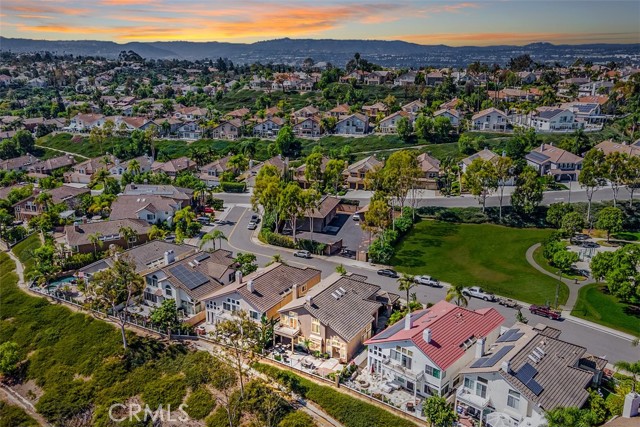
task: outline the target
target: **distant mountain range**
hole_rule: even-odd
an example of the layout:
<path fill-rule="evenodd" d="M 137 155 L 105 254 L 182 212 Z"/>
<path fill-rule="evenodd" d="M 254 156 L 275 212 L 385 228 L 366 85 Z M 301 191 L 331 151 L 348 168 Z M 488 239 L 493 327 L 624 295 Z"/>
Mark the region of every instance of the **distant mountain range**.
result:
<path fill-rule="evenodd" d="M 228 58 L 237 63 L 269 62 L 278 63 L 300 63 L 309 56 L 317 62 L 331 62 L 341 67 L 357 52 L 370 61 L 386 66 L 415 66 L 424 65 L 461 67 L 475 61 L 504 64 L 512 57 L 527 53 L 537 62 L 559 62 L 563 64 L 571 63 L 578 57 L 597 63 L 610 61 L 636 63 L 640 62 L 640 44 L 609 44 L 555 45 L 548 43 L 535 43 L 523 46 L 453 47 L 442 45 L 422 45 L 401 41 L 309 39 L 279 39 L 252 43 L 202 42 L 171 41 L 167 42 L 132 42 L 123 44 L 107 41 L 78 40 L 74 41 L 54 41 L 10 38 L 0 37 L 0 50 L 20 53 L 49 51 L 53 53 L 114 58 L 123 50 L 131 50 L 146 58 L 153 59 L 216 59 L 220 57 Z"/>

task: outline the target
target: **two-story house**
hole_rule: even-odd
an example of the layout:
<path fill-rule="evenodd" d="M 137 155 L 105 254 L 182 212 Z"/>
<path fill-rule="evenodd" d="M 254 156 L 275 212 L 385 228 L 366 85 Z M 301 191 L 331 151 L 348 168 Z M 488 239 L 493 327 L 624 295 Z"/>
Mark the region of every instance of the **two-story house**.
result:
<path fill-rule="evenodd" d="M 111 245 L 119 246 L 124 249 L 139 245 L 148 241 L 149 224 L 145 221 L 137 219 L 123 219 L 115 220 L 94 222 L 83 224 L 67 225 L 64 229 L 64 234 L 63 241 L 72 253 L 87 253 L 94 252 L 99 249 L 106 250 Z M 120 230 L 124 228 L 130 228 L 134 231 L 135 235 L 127 238 Z M 93 242 L 94 237 L 97 238 L 98 243 Z"/>
<path fill-rule="evenodd" d="M 263 316 L 269 319 L 277 319 L 279 309 L 291 301 L 305 295 L 311 289 L 320 282 L 321 271 L 309 267 L 299 268 L 279 263 L 274 263 L 244 277 L 238 272 L 234 283 L 217 290 L 204 298 L 206 309 L 206 322 L 213 325 L 221 321 L 233 319 L 234 313 L 244 310 L 255 322 L 260 322 Z"/>
<path fill-rule="evenodd" d="M 369 132 L 369 118 L 365 115 L 358 113 L 349 115 L 345 116 L 339 120 L 336 124 L 335 130 L 335 134 L 342 135 L 363 135 Z"/>
<path fill-rule="evenodd" d="M 73 166 L 76 162 L 73 156 L 69 155 L 64 155 L 56 157 L 45 160 L 40 160 L 28 166 L 27 171 L 30 173 L 45 175 L 51 175 L 52 172 L 59 169 L 66 168 Z"/>
<path fill-rule="evenodd" d="M 306 163 L 293 170 L 293 180 L 297 182 L 301 187 L 306 189 L 310 187 L 312 183 L 308 183 L 306 176 Z M 320 173 L 324 174 L 328 162 L 329 162 L 330 158 L 326 156 L 322 156 L 320 167 Z"/>
<path fill-rule="evenodd" d="M 374 118 L 379 114 L 382 113 L 380 114 L 386 115 L 388 111 L 388 109 L 387 105 L 382 102 L 379 101 L 371 105 L 366 105 L 362 107 L 362 111 L 368 116 Z"/>
<path fill-rule="evenodd" d="M 572 181 L 576 181 L 582 166 L 583 159 L 576 155 L 553 145 L 544 143 L 534 149 L 525 156 L 528 165 L 533 167 L 542 175 L 552 175 L 556 181 L 561 181 L 565 180 Z"/>
<path fill-rule="evenodd" d="M 428 153 L 424 153 L 417 156 L 417 163 L 420 170 L 420 174 L 417 179 L 417 187 L 422 189 L 437 190 L 438 188 L 438 181 L 440 174 L 440 161 L 431 156 Z"/>
<path fill-rule="evenodd" d="M 172 130 L 172 134 L 174 131 L 180 139 L 186 139 L 193 140 L 197 139 L 202 138 L 203 134 L 203 130 L 197 122 L 193 121 L 188 121 L 175 126 L 175 130 Z M 169 125 L 171 129 L 171 124 L 169 124 Z"/>
<path fill-rule="evenodd" d="M 63 186 L 44 191 L 43 192 L 51 195 L 51 202 L 54 206 L 63 203 L 68 210 L 73 210 L 80 204 L 82 196 L 86 194 L 90 194 L 90 190 L 86 188 L 79 188 L 63 185 Z M 13 205 L 13 207 L 16 219 L 28 222 L 32 218 L 46 211 L 47 207 L 36 202 L 39 193 L 34 192 L 31 196 Z"/>
<path fill-rule="evenodd" d="M 111 170 L 116 165 L 117 159 L 111 155 L 99 157 L 86 160 L 80 163 L 73 165 L 71 170 L 64 174 L 64 181 L 70 183 L 89 184 L 91 181 L 94 174 L 101 169 Z"/>
<path fill-rule="evenodd" d="M 410 123 L 413 122 L 411 114 L 407 112 L 403 111 L 398 111 L 380 120 L 378 126 L 379 132 L 387 134 L 393 134 L 397 133 L 397 123 L 402 119 L 407 119 Z"/>
<path fill-rule="evenodd" d="M 415 100 L 411 102 L 402 106 L 401 109 L 403 111 L 409 113 L 414 117 L 418 115 L 422 110 L 425 106 L 425 105 L 422 101 L 418 100 Z"/>
<path fill-rule="evenodd" d="M 270 118 L 266 118 L 257 122 L 253 127 L 253 133 L 255 136 L 266 137 L 275 137 L 284 123 L 284 120 L 275 116 Z"/>
<path fill-rule="evenodd" d="M 106 121 L 106 117 L 101 114 L 85 114 L 81 113 L 70 119 L 69 130 L 77 132 L 86 132 L 90 131 L 93 127 L 102 127 Z"/>
<path fill-rule="evenodd" d="M 492 107 L 481 111 L 472 116 L 472 126 L 473 130 L 496 131 L 502 131 L 506 130 L 508 122 L 506 113 Z"/>
<path fill-rule="evenodd" d="M 454 128 L 458 128 L 460 124 L 460 114 L 457 110 L 453 109 L 442 109 L 433 113 L 434 118 L 440 117 L 444 117 L 448 119 Z"/>
<path fill-rule="evenodd" d="M 384 378 L 395 381 L 405 389 L 417 395 L 426 396 L 432 395 L 445 396 L 452 390 L 454 381 L 460 370 L 473 360 L 476 353 L 476 346 L 492 345 L 498 337 L 501 323 L 505 320 L 494 308 L 487 308 L 474 311 L 445 301 L 441 301 L 429 308 L 413 312 L 365 342 L 368 347 L 368 370 L 378 373 Z"/>
<path fill-rule="evenodd" d="M 353 274 L 341 275 L 333 273 L 312 289 L 306 296 L 295 299 L 280 309 L 280 322 L 274 332 L 282 341 L 289 342 L 293 345 L 297 343 L 308 345 L 310 350 L 328 354 L 344 363 L 350 361 L 358 351 L 378 328 L 378 319 L 381 314 L 388 315 L 392 305 L 398 300 L 399 296 L 382 290 L 379 286 L 366 282 L 367 277 Z"/>
<path fill-rule="evenodd" d="M 158 224 L 166 221 L 171 224 L 173 217 L 177 211 L 188 205 L 182 201 L 162 196 L 146 196 L 120 195 L 112 204 L 109 219 L 114 220 L 128 218 L 134 218 L 146 221 L 150 224 Z"/>
<path fill-rule="evenodd" d="M 195 171 L 198 165 L 192 160 L 185 156 L 179 158 L 170 160 L 166 162 L 154 162 L 151 168 L 153 172 L 162 172 L 170 177 L 174 178 L 182 172 L 189 171 Z"/>
<path fill-rule="evenodd" d="M 343 172 L 344 181 L 348 184 L 349 188 L 354 190 L 365 189 L 366 172 L 373 171 L 383 167 L 383 162 L 377 160 L 375 156 L 370 156 L 348 166 Z"/>
<path fill-rule="evenodd" d="M 560 407 L 584 407 L 589 397 L 588 387 L 599 385 L 602 378 L 602 371 L 606 365 L 607 360 L 587 354 L 585 348 L 559 339 L 560 331 L 542 324 L 534 326 L 516 323 L 513 327 L 503 332 L 494 344 L 478 350 L 475 359 L 461 370 L 456 393 L 456 408 L 458 412 L 479 420 L 484 425 L 521 426 L 546 427 L 545 412 Z"/>
<path fill-rule="evenodd" d="M 174 299 L 177 307 L 184 312 L 186 316 L 191 318 L 198 316 L 193 320 L 205 320 L 205 310 L 204 298 L 234 281 L 236 276 L 235 262 L 230 251 L 220 249 L 213 252 L 200 252 L 177 260 L 174 251 L 165 252 L 162 266 L 145 274 L 146 287 L 143 294 L 144 303 L 151 307 L 159 307 L 165 299 Z"/>
<path fill-rule="evenodd" d="M 317 118 L 313 117 L 302 117 L 293 125 L 292 129 L 295 135 L 306 137 L 319 137 L 322 133 L 322 127 L 320 122 Z"/>
<path fill-rule="evenodd" d="M 222 175 L 227 170 L 227 164 L 231 156 L 225 156 L 210 163 L 201 167 L 200 168 L 200 172 L 198 176 L 200 180 L 204 182 L 208 187 L 212 187 L 219 186 Z"/>
<path fill-rule="evenodd" d="M 539 107 L 536 111 L 530 118 L 529 125 L 537 131 L 542 132 L 550 132 L 574 130 L 583 126 L 584 122 L 576 122 L 574 114 L 571 110 L 551 107 Z"/>
<path fill-rule="evenodd" d="M 242 123 L 241 119 L 229 119 L 231 120 L 221 122 L 219 125 L 212 129 L 212 137 L 215 139 L 236 139 L 240 136 L 242 129 Z"/>

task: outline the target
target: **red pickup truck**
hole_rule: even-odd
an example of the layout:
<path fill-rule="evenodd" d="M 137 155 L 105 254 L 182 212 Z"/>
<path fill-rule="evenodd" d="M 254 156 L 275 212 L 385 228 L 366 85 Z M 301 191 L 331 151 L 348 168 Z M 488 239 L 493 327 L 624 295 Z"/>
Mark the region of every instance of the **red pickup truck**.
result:
<path fill-rule="evenodd" d="M 529 307 L 530 313 L 538 315 L 554 320 L 559 320 L 561 317 L 561 312 L 554 310 L 547 306 L 540 306 L 532 305 Z"/>

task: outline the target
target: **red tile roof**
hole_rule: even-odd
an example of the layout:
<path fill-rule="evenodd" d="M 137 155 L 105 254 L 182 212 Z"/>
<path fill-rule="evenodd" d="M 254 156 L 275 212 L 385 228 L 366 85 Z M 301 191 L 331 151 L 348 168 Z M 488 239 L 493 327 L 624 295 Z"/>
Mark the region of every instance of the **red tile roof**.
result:
<path fill-rule="evenodd" d="M 444 371 L 466 353 L 465 348 L 461 346 L 466 340 L 473 336 L 478 338 L 487 336 L 491 331 L 500 326 L 505 319 L 500 313 L 493 308 L 484 309 L 473 311 L 444 301 L 440 301 L 430 308 L 412 313 L 413 325 L 410 329 L 401 329 L 387 338 L 384 331 L 368 340 L 364 345 L 373 345 L 390 342 L 411 340 L 415 346 Z M 428 328 L 431 330 L 431 340 L 428 344 L 423 338 L 423 331 Z M 405 318 L 399 321 L 404 322 Z M 385 338 L 376 338 L 381 336 Z"/>

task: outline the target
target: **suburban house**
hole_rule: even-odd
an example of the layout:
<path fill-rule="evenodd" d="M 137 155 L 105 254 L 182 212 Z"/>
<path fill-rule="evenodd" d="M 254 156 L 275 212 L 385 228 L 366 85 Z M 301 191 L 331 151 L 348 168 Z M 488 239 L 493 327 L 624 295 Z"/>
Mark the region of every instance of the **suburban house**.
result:
<path fill-rule="evenodd" d="M 72 155 L 64 155 L 56 157 L 45 160 L 40 160 L 31 164 L 27 167 L 27 171 L 30 173 L 45 175 L 51 175 L 52 172 L 59 169 L 73 166 L 76 162 Z"/>
<path fill-rule="evenodd" d="M 269 319 L 278 319 L 278 310 L 283 306 L 291 301 L 304 295 L 320 281 L 320 271 L 309 267 L 299 268 L 279 263 L 274 263 L 244 277 L 238 271 L 234 283 L 219 289 L 204 298 L 206 309 L 206 322 L 214 325 L 221 321 L 233 319 L 234 312 L 243 311 L 256 322 L 260 322 L 263 316 Z"/>
<path fill-rule="evenodd" d="M 175 127 L 175 130 L 171 130 L 171 125 L 169 122 L 170 132 L 175 132 L 180 139 L 197 139 L 202 138 L 203 134 L 203 130 L 197 122 L 193 121 L 188 121 Z"/>
<path fill-rule="evenodd" d="M 145 221 L 137 219 L 123 219 L 115 220 L 94 222 L 83 224 L 69 225 L 65 226 L 63 240 L 66 245 L 74 253 L 88 253 L 93 252 L 97 249 L 106 249 L 112 244 L 126 249 L 126 248 L 144 243 L 148 240 L 149 224 Z M 127 240 L 120 230 L 126 227 L 130 228 L 137 234 Z M 91 236 L 96 236 L 102 245 L 94 246 Z"/>
<path fill-rule="evenodd" d="M 188 188 L 176 187 L 172 185 L 156 184 L 132 184 L 134 183 L 126 185 L 122 193 L 123 195 L 140 196 L 161 196 L 171 198 L 177 201 L 182 201 L 184 206 L 188 204 L 192 201 L 194 190 Z"/>
<path fill-rule="evenodd" d="M 227 164 L 231 156 L 226 156 L 216 160 L 204 166 L 200 167 L 200 172 L 198 176 L 200 180 L 204 182 L 208 187 L 212 187 L 220 185 L 220 180 L 223 173 L 228 170 L 227 168 Z"/>
<path fill-rule="evenodd" d="M 298 122 L 293 125 L 292 129 L 295 135 L 306 137 L 319 137 L 322 133 L 322 127 L 320 121 L 315 118 L 311 117 L 307 117 L 303 118 L 302 117 L 298 119 Z"/>
<path fill-rule="evenodd" d="M 556 181 L 562 181 L 564 180 L 573 181 L 577 180 L 579 172 L 582 166 L 583 159 L 576 155 L 551 144 L 542 144 L 534 149 L 525 156 L 527 164 L 533 167 L 542 175 L 552 175 Z"/>
<path fill-rule="evenodd" d="M 418 72 L 414 71 L 409 71 L 405 73 L 396 77 L 393 84 L 396 86 L 410 86 L 415 84 L 416 78 L 418 76 Z"/>
<path fill-rule="evenodd" d="M 363 135 L 369 132 L 369 118 L 364 115 L 359 113 L 355 113 L 342 118 L 336 124 L 334 133 L 340 135 Z"/>
<path fill-rule="evenodd" d="M 297 182 L 301 187 L 305 189 L 310 187 L 312 185 L 307 180 L 305 175 L 306 171 L 306 163 L 293 170 L 293 180 Z M 320 173 L 324 174 L 328 162 L 329 162 L 330 158 L 322 155 L 322 160 L 320 166 Z"/>
<path fill-rule="evenodd" d="M 404 105 L 401 107 L 402 111 L 409 113 L 415 116 L 420 113 L 425 106 L 425 104 L 419 100 L 416 100 Z"/>
<path fill-rule="evenodd" d="M 518 79 L 520 80 L 521 84 L 526 85 L 534 83 L 537 79 L 536 75 L 534 73 L 527 71 L 522 71 L 517 73 Z"/>
<path fill-rule="evenodd" d="M 154 162 L 153 158 L 149 155 L 142 155 L 130 160 L 121 163 L 122 166 L 127 172 L 136 174 L 137 173 L 143 173 L 150 172 Z M 138 167 L 139 171 L 132 170 L 131 166 L 134 161 L 137 162 Z"/>
<path fill-rule="evenodd" d="M 198 165 L 192 160 L 185 156 L 179 158 L 170 160 L 166 162 L 154 162 L 152 166 L 152 172 L 162 172 L 170 177 L 174 178 L 182 172 L 189 171 L 195 171 Z"/>
<path fill-rule="evenodd" d="M 101 114 L 84 114 L 80 113 L 73 117 L 70 121 L 69 128 L 71 131 L 82 132 L 89 131 L 95 127 L 102 127 L 106 121 L 106 117 Z"/>
<path fill-rule="evenodd" d="M 90 194 L 90 190 L 86 188 L 78 188 L 65 185 L 45 191 L 42 191 L 51 195 L 51 202 L 55 205 L 62 203 L 70 210 L 74 210 L 81 202 L 81 197 L 86 194 Z M 15 216 L 17 220 L 28 221 L 32 218 L 46 211 L 45 206 L 37 203 L 36 199 L 39 193 L 35 192 L 31 196 L 13 205 Z"/>
<path fill-rule="evenodd" d="M 170 224 L 177 211 L 188 205 L 179 200 L 178 201 L 168 197 L 158 196 L 146 196 L 120 195 L 112 204 L 109 218 L 113 220 L 129 218 L 134 218 L 146 221 L 150 224 L 157 224 L 166 221 Z"/>
<path fill-rule="evenodd" d="M 360 190 L 365 188 L 365 183 L 366 173 L 383 167 L 383 163 L 375 158 L 375 156 L 370 156 L 348 166 L 343 172 L 343 177 L 349 188 L 349 189 Z"/>
<path fill-rule="evenodd" d="M 78 270 L 78 277 L 90 280 L 95 273 L 105 270 L 113 266 L 114 262 L 119 258 L 126 257 L 127 260 L 135 264 L 135 270 L 137 274 L 143 275 L 164 265 L 164 257 L 166 252 L 172 251 L 176 260 L 179 260 L 185 257 L 196 253 L 197 247 L 188 245 L 171 243 L 161 240 L 153 240 L 139 246 L 131 248 L 116 255 L 101 259 Z"/>
<path fill-rule="evenodd" d="M 533 89 L 529 90 L 516 89 L 512 88 L 507 88 L 497 91 L 487 91 L 489 99 L 497 100 L 507 102 L 517 102 L 532 101 L 539 97 L 542 94 L 537 90 Z"/>
<path fill-rule="evenodd" d="M 337 209 L 341 202 L 339 197 L 324 195 L 318 203 L 316 208 L 311 211 L 307 210 L 301 215 L 297 221 L 297 227 L 299 231 L 323 232 L 332 220 L 336 217 Z"/>
<path fill-rule="evenodd" d="M 600 384 L 607 360 L 586 354 L 586 348 L 559 340 L 560 331 L 542 324 L 534 327 L 517 322 L 513 327 L 502 333 L 495 343 L 478 349 L 474 360 L 461 370 L 456 395 L 456 408 L 458 412 L 468 415 L 489 425 L 519 426 L 546 427 L 545 412 L 560 407 L 583 407 L 589 397 L 588 387 Z"/>
<path fill-rule="evenodd" d="M 274 332 L 282 341 L 291 342 L 292 346 L 297 343 L 308 345 L 310 350 L 328 354 L 344 363 L 348 363 L 378 328 L 383 327 L 384 321 L 378 322 L 380 318 L 386 319 L 394 303 L 398 300 L 399 296 L 382 290 L 379 286 L 368 283 L 365 276 L 350 274 L 342 276 L 334 272 L 317 285 L 305 296 L 293 300 L 280 309 L 280 322 Z"/>
<path fill-rule="evenodd" d="M 312 105 L 310 105 L 302 108 L 293 112 L 293 116 L 295 119 L 308 118 L 314 117 L 318 115 L 320 111 L 319 109 Z"/>
<path fill-rule="evenodd" d="M 384 115 L 388 112 L 388 107 L 382 102 L 379 101 L 371 105 L 366 105 L 362 107 L 363 112 L 368 116 L 374 118 L 380 113 Z"/>
<path fill-rule="evenodd" d="M 529 126 L 540 132 L 549 132 L 574 130 L 580 127 L 583 127 L 583 123 L 576 122 L 574 114 L 571 110 L 552 107 L 539 107 L 533 115 L 529 119 Z"/>
<path fill-rule="evenodd" d="M 475 159 L 480 158 L 486 161 L 496 162 L 499 156 L 487 148 L 485 147 L 480 151 L 469 156 L 461 160 L 459 164 L 462 174 L 466 173 L 467 168 Z"/>
<path fill-rule="evenodd" d="M 431 307 L 408 314 L 404 318 L 365 342 L 368 347 L 368 370 L 394 381 L 400 386 L 415 395 L 426 396 L 434 395 L 447 396 L 455 386 L 454 383 L 459 373 L 474 357 L 481 348 L 492 345 L 497 340 L 504 317 L 495 308 L 485 308 L 474 311 L 445 301 L 440 301 Z"/>
<path fill-rule="evenodd" d="M 594 147 L 595 148 L 600 150 L 606 155 L 616 152 L 625 154 L 629 156 L 633 156 L 640 157 L 640 140 L 638 143 L 631 145 L 624 142 L 619 143 L 614 141 L 610 139 L 601 142 Z"/>
<path fill-rule="evenodd" d="M 151 307 L 159 307 L 166 298 L 175 300 L 177 308 L 184 312 L 187 317 L 192 317 L 202 313 L 194 320 L 204 320 L 204 298 L 234 281 L 236 276 L 235 262 L 231 252 L 224 250 L 217 250 L 211 253 L 201 252 L 179 259 L 172 250 L 164 252 L 162 265 L 146 273 L 144 277 L 146 285 L 143 295 L 144 303 Z"/>
<path fill-rule="evenodd" d="M 39 160 L 38 158 L 31 155 L 31 154 L 21 156 L 4 160 L 0 160 L 0 170 L 11 171 L 26 171 L 32 165 L 38 162 Z"/>
<path fill-rule="evenodd" d="M 457 110 L 453 109 L 441 109 L 433 113 L 434 118 L 440 117 L 444 117 L 448 119 L 451 123 L 451 125 L 455 128 L 459 127 L 460 123 L 460 114 Z"/>
<path fill-rule="evenodd" d="M 94 174 L 101 169 L 111 170 L 116 164 L 117 159 L 111 155 L 107 156 L 92 158 L 72 166 L 72 169 L 64 174 L 64 181 L 70 183 L 89 184 L 91 181 Z"/>
<path fill-rule="evenodd" d="M 581 121 L 585 123 L 585 125 L 598 126 L 603 124 L 607 120 L 607 116 L 602 113 L 601 105 L 597 102 L 573 102 L 569 103 L 561 104 L 561 108 L 569 110 L 574 114 L 576 121 Z"/>
<path fill-rule="evenodd" d="M 495 108 L 492 107 L 481 111 L 472 116 L 472 126 L 473 130 L 500 131 L 506 130 L 508 121 L 505 113 Z"/>
<path fill-rule="evenodd" d="M 289 162 L 288 158 L 282 158 L 282 155 L 277 155 L 263 162 L 250 167 L 249 169 L 240 175 L 239 175 L 237 179 L 245 182 L 248 187 L 253 187 L 255 183 L 255 178 L 258 174 L 261 168 L 266 165 L 271 165 L 275 167 L 283 174 L 289 169 Z"/>
<path fill-rule="evenodd" d="M 237 139 L 241 133 L 242 123 L 240 119 L 233 119 L 221 122 L 219 125 L 212 129 L 212 138 L 217 139 Z"/>
<path fill-rule="evenodd" d="M 349 105 L 345 103 L 346 104 L 339 104 L 335 107 L 330 110 L 326 113 L 328 116 L 333 117 L 339 120 L 346 116 L 350 115 L 350 107 Z"/>
<path fill-rule="evenodd" d="M 410 113 L 403 111 L 398 111 L 380 120 L 378 128 L 381 133 L 392 134 L 397 133 L 397 124 L 399 120 L 403 118 L 408 120 L 410 123 L 413 121 Z"/>
<path fill-rule="evenodd" d="M 438 71 L 433 71 L 428 73 L 425 76 L 425 81 L 427 86 L 436 86 L 444 82 L 444 75 L 442 72 Z"/>
<path fill-rule="evenodd" d="M 420 174 L 417 180 L 417 187 L 422 189 L 437 190 L 438 188 L 438 179 L 440 175 L 440 161 L 431 156 L 427 153 L 424 153 L 417 156 L 417 163 L 420 170 Z"/>
<path fill-rule="evenodd" d="M 393 76 L 393 73 L 389 71 L 377 70 L 368 74 L 365 78 L 365 83 L 368 85 L 382 85 L 388 82 L 390 82 Z"/>
<path fill-rule="evenodd" d="M 275 137 L 284 123 L 283 119 L 275 116 L 271 118 L 266 118 L 256 123 L 253 127 L 253 133 L 255 136 L 268 137 Z"/>

